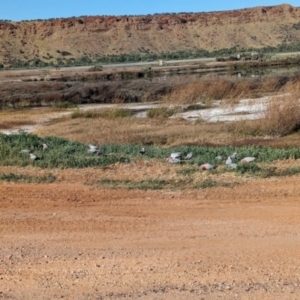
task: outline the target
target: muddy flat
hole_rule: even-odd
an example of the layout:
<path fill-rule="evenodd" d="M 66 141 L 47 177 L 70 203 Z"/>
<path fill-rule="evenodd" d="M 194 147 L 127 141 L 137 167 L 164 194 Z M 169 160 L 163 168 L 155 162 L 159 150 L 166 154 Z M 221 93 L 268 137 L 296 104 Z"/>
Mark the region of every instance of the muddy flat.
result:
<path fill-rule="evenodd" d="M 0 182 L 0 299 L 209 299 L 299 299 L 300 293 L 299 269 L 300 259 L 300 208 L 299 203 L 300 195 L 299 176 L 262 179 L 249 178 L 241 184 L 230 188 L 222 187 L 194 190 L 181 189 L 152 191 L 148 190 L 106 189 L 87 183 L 91 176 L 100 176 L 104 172 L 131 174 L 130 166 L 121 166 L 111 170 L 95 171 L 95 175 L 91 170 L 63 171 L 57 182 L 46 184 Z M 1 167 L 2 172 L 16 171 L 16 167 Z M 141 165 L 139 171 L 140 177 L 148 171 Z"/>

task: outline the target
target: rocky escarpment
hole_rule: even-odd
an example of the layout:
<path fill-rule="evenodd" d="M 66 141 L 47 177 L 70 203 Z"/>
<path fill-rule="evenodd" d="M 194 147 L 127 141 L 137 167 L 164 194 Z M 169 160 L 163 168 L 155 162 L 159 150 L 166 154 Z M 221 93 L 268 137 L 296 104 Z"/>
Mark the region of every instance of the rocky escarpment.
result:
<path fill-rule="evenodd" d="M 253 47 L 258 48 L 268 46 L 277 46 L 284 43 L 294 43 L 300 41 L 300 9 L 286 4 L 277 6 L 259 7 L 239 10 L 205 13 L 193 13 L 165 14 L 141 16 L 97 16 L 47 20 L 14 22 L 0 22 L 0 63 L 8 65 L 18 61 L 31 61 L 38 60 L 49 62 L 66 61 L 83 57 L 94 59 L 100 56 L 109 55 L 155 53 L 193 50 L 197 49 L 212 50 L 236 47 L 242 49 Z"/>

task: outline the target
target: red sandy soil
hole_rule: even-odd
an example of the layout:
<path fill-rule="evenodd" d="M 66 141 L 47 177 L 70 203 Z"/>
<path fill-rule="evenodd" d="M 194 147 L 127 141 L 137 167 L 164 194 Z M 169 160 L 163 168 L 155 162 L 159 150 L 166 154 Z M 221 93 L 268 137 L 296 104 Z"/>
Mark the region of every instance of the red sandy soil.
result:
<path fill-rule="evenodd" d="M 57 182 L 46 184 L 33 184 L 0 182 L 0 299 L 198 299 L 300 299 L 300 193 L 299 176 L 263 179 L 251 179 L 231 188 L 220 187 L 198 190 L 150 191 L 100 188 L 94 185 L 83 184 L 87 174 L 85 170 L 78 170 L 72 179 L 60 178 Z M 0 170 L 8 171 L 7 167 Z"/>

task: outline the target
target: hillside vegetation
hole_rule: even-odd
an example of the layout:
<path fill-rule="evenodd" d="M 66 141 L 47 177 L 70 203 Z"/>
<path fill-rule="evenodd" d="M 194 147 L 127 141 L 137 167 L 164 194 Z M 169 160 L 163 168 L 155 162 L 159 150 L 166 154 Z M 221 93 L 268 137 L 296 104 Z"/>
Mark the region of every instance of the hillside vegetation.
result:
<path fill-rule="evenodd" d="M 225 51 L 230 52 L 241 51 L 247 49 L 272 49 L 272 47 L 296 48 L 300 39 L 300 9 L 286 4 L 277 6 L 259 7 L 232 11 L 201 13 L 162 14 L 142 16 L 84 16 L 61 19 L 57 19 L 10 22 L 4 19 L 0 24 L 0 66 L 31 66 L 89 64 L 94 62 L 125 61 L 136 61 L 144 59 L 171 58 L 214 55 Z"/>

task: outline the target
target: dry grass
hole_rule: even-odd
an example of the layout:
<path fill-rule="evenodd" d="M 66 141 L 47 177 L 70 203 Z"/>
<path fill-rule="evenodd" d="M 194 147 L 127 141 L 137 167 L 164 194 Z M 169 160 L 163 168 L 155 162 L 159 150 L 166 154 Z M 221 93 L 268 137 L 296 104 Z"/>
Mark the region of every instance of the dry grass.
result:
<path fill-rule="evenodd" d="M 298 131 L 300 127 L 300 105 L 299 101 L 300 93 L 293 93 L 291 94 L 271 97 L 265 111 L 259 114 L 259 119 L 254 121 L 243 121 L 232 123 L 228 125 L 228 129 L 233 132 L 237 135 L 254 136 L 270 136 L 279 137 L 286 136 Z"/>
<path fill-rule="evenodd" d="M 289 80 L 293 82 L 291 78 L 278 76 L 261 78 L 235 78 L 228 76 L 208 76 L 199 80 L 199 81 L 187 84 L 182 84 L 174 87 L 170 93 L 166 94 L 163 98 L 163 102 L 168 104 L 183 105 L 187 105 L 194 104 L 199 102 L 203 103 L 206 107 L 211 107 L 214 100 L 222 100 L 222 105 L 234 104 L 238 103 L 239 99 L 247 97 L 252 98 L 260 97 L 260 96 L 271 93 L 277 93 L 283 91 Z"/>
<path fill-rule="evenodd" d="M 99 109 L 89 110 L 85 111 L 78 109 L 74 111 L 70 114 L 72 119 L 81 118 L 98 118 L 111 119 L 126 118 L 130 117 L 133 113 L 133 111 L 129 109 L 120 107 L 113 107 L 115 108 Z"/>
<path fill-rule="evenodd" d="M 127 143 L 151 145 L 163 145 L 172 146 L 185 144 L 202 145 L 228 145 L 257 144 L 268 145 L 265 143 L 288 146 L 300 144 L 297 133 L 292 133 L 298 128 L 300 117 L 298 101 L 300 93 L 300 81 L 297 76 L 289 78 L 285 77 L 241 78 L 207 76 L 196 82 L 174 86 L 171 92 L 166 94 L 162 107 L 170 104 L 174 107 L 178 105 L 192 105 L 200 101 L 207 107 L 212 106 L 215 99 L 222 99 L 222 103 L 227 103 L 225 99 L 230 103 L 234 103 L 243 97 L 254 97 L 272 93 L 285 92 L 294 95 L 283 99 L 274 97 L 269 106 L 266 114 L 258 121 L 244 121 L 227 124 L 222 123 L 210 124 L 202 122 L 191 123 L 178 118 L 170 119 L 164 116 L 163 111 L 160 106 L 152 118 L 140 119 L 132 117 L 128 114 L 123 114 L 122 103 L 127 102 L 123 96 L 127 88 L 139 89 L 140 85 L 132 81 L 123 86 L 113 83 L 115 88 L 124 89 L 124 93 L 114 92 L 113 102 L 120 103 L 117 110 L 118 114 L 87 112 L 81 112 L 77 115 L 64 117 L 59 120 L 53 121 L 37 131 L 38 135 L 62 137 L 86 143 L 115 143 L 122 144 Z M 2 127 L 17 126 L 21 121 L 28 124 L 41 123 L 40 119 L 49 114 L 55 114 L 55 110 L 44 109 L 4 111 L 0 112 Z M 45 88 L 55 86 L 48 83 L 43 83 Z M 279 140 L 278 136 L 286 136 Z M 92 88 L 91 93 L 97 91 Z M 264 136 L 273 136 L 267 139 Z M 142 96 L 145 91 L 140 92 Z"/>
<path fill-rule="evenodd" d="M 266 112 L 262 116 L 262 118 L 258 121 L 261 131 L 265 134 L 277 136 L 282 136 L 290 134 L 299 129 L 300 123 L 300 115 L 299 94 L 293 94 L 283 97 L 274 97 L 270 102 L 267 107 Z"/>
<path fill-rule="evenodd" d="M 1 111 L 0 112 L 0 127 L 1 129 L 5 129 L 16 128 L 23 125 L 33 125 L 39 123 L 44 114 L 49 113 L 54 113 L 52 109 L 46 108 L 44 109 L 35 110 L 31 109 L 12 109 Z"/>
<path fill-rule="evenodd" d="M 71 140 L 87 143 L 103 144 L 107 143 L 128 144 L 163 145 L 172 146 L 185 144 L 186 145 L 192 144 L 197 145 L 220 145 L 232 142 L 233 134 L 229 132 L 220 124 L 193 124 L 184 120 L 178 119 L 169 119 L 155 118 L 151 119 L 147 118 L 143 119 L 133 118 L 135 117 L 116 119 L 91 118 L 83 119 L 72 119 L 68 116 L 59 121 L 38 130 L 37 134 L 41 136 L 55 136 L 67 138 Z"/>
<path fill-rule="evenodd" d="M 226 145 L 235 145 L 239 146 L 252 144 L 259 145 L 279 147 L 300 146 L 299 134 L 297 132 L 283 137 L 276 137 L 266 136 L 257 130 L 258 121 L 242 121 L 230 123 L 192 123 L 178 118 L 172 119 L 156 118 L 148 119 L 150 118 L 141 119 L 130 117 L 112 119 L 96 118 L 82 118 L 72 119 L 70 115 L 65 117 L 52 121 L 42 128 L 37 129 L 36 134 L 43 136 L 55 136 L 85 143 L 93 143 L 97 144 L 106 143 L 113 143 L 122 144 L 129 143 L 140 144 L 173 146 L 180 145 L 205 145 L 209 146 Z M 39 119 L 52 115 L 56 115 L 58 113 L 52 109 L 43 108 L 35 110 L 8 111 L 0 113 L 1 123 L 5 124 L 5 129 L 12 125 L 19 125 L 16 122 L 23 119 L 26 124 L 40 123 Z"/>

